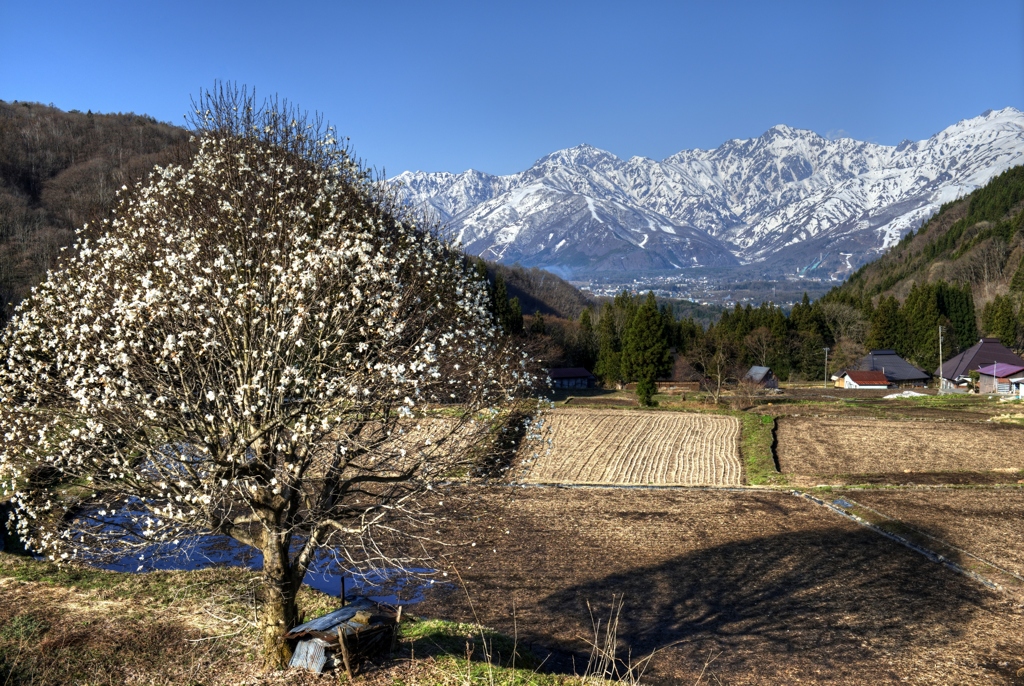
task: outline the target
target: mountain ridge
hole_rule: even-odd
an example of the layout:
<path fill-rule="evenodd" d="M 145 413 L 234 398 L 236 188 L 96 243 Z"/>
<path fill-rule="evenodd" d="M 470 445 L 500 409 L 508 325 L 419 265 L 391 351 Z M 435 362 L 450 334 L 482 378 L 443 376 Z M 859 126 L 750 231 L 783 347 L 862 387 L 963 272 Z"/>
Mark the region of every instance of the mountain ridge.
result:
<path fill-rule="evenodd" d="M 957 122 L 925 140 L 888 146 L 846 138 L 828 139 L 812 131 L 777 124 L 755 139 L 732 139 L 711 150 L 682 150 L 659 161 L 637 156 L 625 160 L 586 143 L 547 154 L 525 171 L 499 177 L 475 170 L 460 173 L 403 172 L 392 179 L 409 203 L 428 209 L 446 223 L 472 253 L 505 262 L 582 273 L 683 269 L 689 266 L 732 266 L 758 263 L 781 272 L 804 268 L 822 254 L 821 267 L 843 275 L 882 253 L 944 204 L 981 186 L 998 173 L 1024 161 L 1024 112 L 1008 107 Z"/>

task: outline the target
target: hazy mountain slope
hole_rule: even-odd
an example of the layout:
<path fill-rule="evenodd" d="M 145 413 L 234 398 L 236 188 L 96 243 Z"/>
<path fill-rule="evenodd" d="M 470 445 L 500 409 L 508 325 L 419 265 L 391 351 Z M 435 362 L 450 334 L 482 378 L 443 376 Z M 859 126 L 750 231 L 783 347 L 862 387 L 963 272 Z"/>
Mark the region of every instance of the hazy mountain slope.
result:
<path fill-rule="evenodd" d="M 728 141 L 715 150 L 685 150 L 660 162 L 637 157 L 625 161 L 586 144 L 550 154 L 521 173 L 498 177 L 471 171 L 462 174 L 407 172 L 395 177 L 410 203 L 432 208 L 442 220 L 448 221 L 470 251 L 497 260 L 589 272 L 673 269 L 699 265 L 724 266 L 736 263 L 730 257 L 787 270 L 812 266 L 845 273 L 875 257 L 944 204 L 982 185 L 999 172 L 1024 161 L 1024 113 L 1008 107 L 960 122 L 921 142 L 887 146 L 847 139 L 828 140 L 812 132 L 778 125 L 755 139 Z"/>

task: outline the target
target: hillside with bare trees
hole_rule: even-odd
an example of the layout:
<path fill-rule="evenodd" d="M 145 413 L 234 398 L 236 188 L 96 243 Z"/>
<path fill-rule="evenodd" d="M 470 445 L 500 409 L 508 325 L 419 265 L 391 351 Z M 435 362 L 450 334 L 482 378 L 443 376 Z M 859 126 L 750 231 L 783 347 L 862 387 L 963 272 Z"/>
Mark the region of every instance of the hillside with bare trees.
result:
<path fill-rule="evenodd" d="M 0 101 L 0 304 L 0 325 L 8 320 L 14 305 L 56 265 L 61 249 L 72 244 L 75 229 L 110 212 L 118 189 L 143 177 L 155 164 L 168 160 L 171 148 L 187 139 L 185 130 L 142 115 L 65 112 L 51 106 L 33 103 Z"/>

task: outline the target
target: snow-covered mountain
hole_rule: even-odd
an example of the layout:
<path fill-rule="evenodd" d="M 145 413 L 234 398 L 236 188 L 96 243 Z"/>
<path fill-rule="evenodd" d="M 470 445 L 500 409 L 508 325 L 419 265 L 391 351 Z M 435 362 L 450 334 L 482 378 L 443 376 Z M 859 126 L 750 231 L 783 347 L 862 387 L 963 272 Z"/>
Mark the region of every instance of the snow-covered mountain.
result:
<path fill-rule="evenodd" d="M 729 266 L 753 262 L 785 270 L 813 266 L 843 272 L 871 259 L 948 202 L 979 187 L 1006 169 L 1024 163 L 1024 113 L 1009 107 L 959 122 L 926 140 L 886 146 L 843 138 L 828 140 L 811 131 L 775 126 L 756 139 L 731 140 L 714 150 L 685 150 L 660 161 L 637 157 L 626 160 L 585 144 L 550 154 L 523 172 L 498 177 L 472 170 L 460 174 L 405 172 L 394 178 L 409 203 L 429 208 L 452 228 L 469 252 L 492 259 L 579 274 L 677 269 L 694 266 Z"/>

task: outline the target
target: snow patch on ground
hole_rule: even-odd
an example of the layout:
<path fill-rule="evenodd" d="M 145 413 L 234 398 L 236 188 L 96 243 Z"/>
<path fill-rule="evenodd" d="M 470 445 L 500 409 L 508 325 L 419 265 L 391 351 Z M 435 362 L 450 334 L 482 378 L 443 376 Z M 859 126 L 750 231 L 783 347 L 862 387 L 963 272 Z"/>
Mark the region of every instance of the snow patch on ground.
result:
<path fill-rule="evenodd" d="M 883 397 L 886 399 L 895 399 L 917 397 L 922 397 L 928 394 L 926 394 L 907 390 L 900 393 L 889 394 Z"/>

